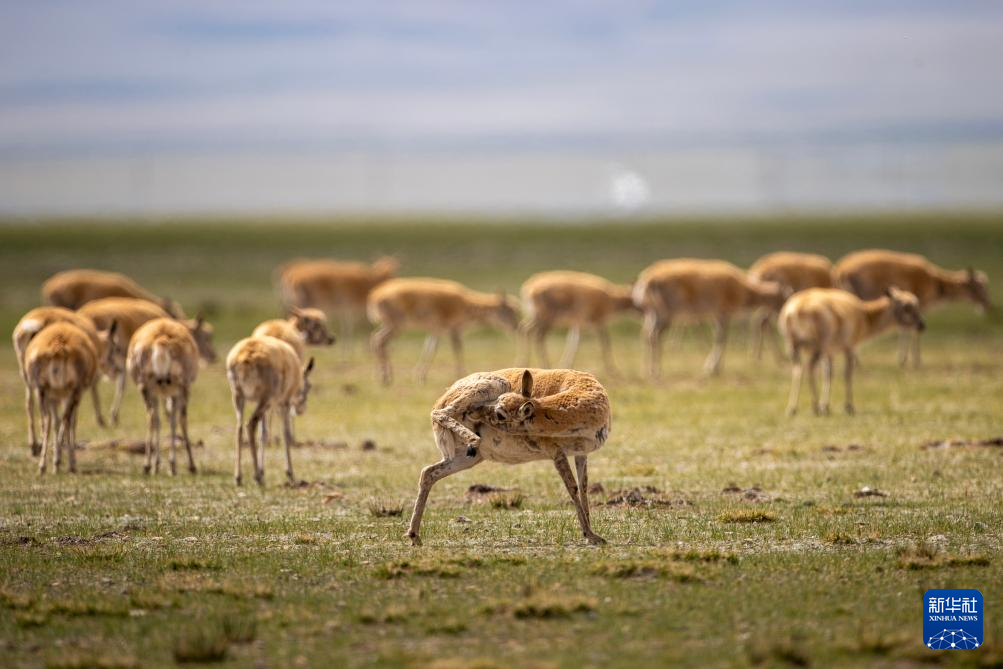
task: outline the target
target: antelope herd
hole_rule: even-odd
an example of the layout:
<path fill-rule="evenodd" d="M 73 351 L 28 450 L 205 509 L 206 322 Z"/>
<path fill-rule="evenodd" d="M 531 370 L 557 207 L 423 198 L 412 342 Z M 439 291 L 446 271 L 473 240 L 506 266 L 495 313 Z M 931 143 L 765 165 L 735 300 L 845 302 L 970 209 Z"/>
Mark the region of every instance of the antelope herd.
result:
<path fill-rule="evenodd" d="M 573 366 L 583 327 L 597 334 L 607 375 L 616 373 L 608 324 L 617 314 L 641 314 L 644 374 L 655 380 L 661 375 L 662 335 L 672 324 L 705 321 L 714 327 L 714 344 L 703 368 L 710 374 L 720 374 L 729 324 L 742 314 L 751 318 L 753 349 L 758 359 L 765 338 L 781 351 L 768 326 L 775 319 L 792 367 L 788 414 L 796 413 L 806 355 L 814 413 L 829 413 L 834 355 L 844 357 L 845 412 L 853 414 L 852 380 L 858 344 L 896 325 L 902 331 L 899 364 L 919 366 L 919 334 L 925 327 L 923 313 L 935 303 L 967 299 L 982 309 L 990 308 L 987 275 L 972 269 L 948 271 L 917 255 L 880 250 L 853 252 L 834 264 L 820 255 L 784 252 L 766 255 L 745 271 L 726 261 L 683 258 L 659 261 L 644 269 L 632 285 L 617 285 L 597 276 L 571 270 L 533 274 L 521 287 L 522 304 L 504 293 L 481 293 L 456 282 L 433 278 L 398 278 L 399 262 L 383 257 L 371 265 L 331 260 L 295 260 L 276 269 L 275 280 L 287 317 L 263 322 L 229 351 L 225 367 L 236 414 L 234 480 L 241 485 L 241 451 L 249 446 L 256 482 L 264 484 L 264 455 L 271 412 L 282 421 L 287 477 L 292 482 L 293 417 L 305 411 L 315 359 L 306 357 L 306 347 L 334 345 L 326 318 L 338 320 L 343 349 L 365 316 L 375 327 L 369 342 L 381 382 L 388 386 L 394 378 L 388 350 L 391 339 L 410 328 L 428 335 L 414 375 L 424 383 L 441 337 L 450 337 L 458 378 L 464 375 L 462 332 L 471 323 L 489 324 L 518 333 L 518 367 L 461 377 L 436 402 L 431 413 L 433 433 L 443 460 L 422 470 L 418 495 L 407 535 L 416 545 L 429 490 L 436 481 L 486 460 L 512 464 L 544 459 L 552 460 L 574 503 L 584 537 L 592 544 L 604 541 L 592 531 L 587 492 L 587 455 L 604 445 L 610 433 L 610 401 L 596 377 L 573 369 L 551 369 L 544 338 L 553 327 L 569 328 L 561 368 Z M 82 395 L 91 392 L 99 426 L 105 426 L 97 382 L 102 374 L 116 382 L 109 418 L 116 425 L 128 375 L 138 387 L 148 414 L 144 473 L 158 472 L 160 463 L 160 405 L 164 406 L 170 425 L 170 474 L 176 474 L 175 450 L 178 428 L 192 474 L 197 470 L 188 433 L 188 403 L 200 366 L 216 359 L 211 326 L 200 316 L 188 320 L 179 304 L 151 293 L 123 274 L 80 269 L 57 273 L 42 285 L 43 305 L 26 313 L 14 328 L 13 343 L 25 389 L 28 441 L 43 473 L 51 444 L 57 472 L 65 450 L 70 471 L 75 471 L 76 418 Z M 37 439 L 35 403 L 41 410 L 42 440 Z M 534 348 L 542 368 L 526 368 Z M 821 395 L 815 381 L 819 362 L 823 370 Z M 245 403 L 255 404 L 249 419 L 245 417 Z M 567 458 L 574 456 L 577 480 Z"/>

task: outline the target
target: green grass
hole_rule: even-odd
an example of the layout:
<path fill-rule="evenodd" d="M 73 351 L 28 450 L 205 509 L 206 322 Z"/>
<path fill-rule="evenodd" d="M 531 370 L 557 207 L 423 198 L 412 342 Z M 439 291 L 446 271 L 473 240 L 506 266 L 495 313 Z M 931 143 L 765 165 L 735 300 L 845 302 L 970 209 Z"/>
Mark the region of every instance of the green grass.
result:
<path fill-rule="evenodd" d="M 771 360 L 751 361 L 742 325 L 734 327 L 721 378 L 705 378 L 700 371 L 710 336 L 698 327 L 667 344 L 665 380 L 656 385 L 641 380 L 637 322 L 626 319 L 614 327 L 615 351 L 623 376 L 606 382 L 614 407 L 613 436 L 590 461 L 593 524 L 610 545 L 585 547 L 565 491 L 552 465 L 484 465 L 436 484 L 416 550 L 402 539 L 421 467 L 437 459 L 427 416 L 433 401 L 453 379 L 447 350 L 440 353 L 426 386 L 413 386 L 407 373 L 420 352 L 421 336 L 405 336 L 391 347 L 400 385 L 382 389 L 360 344 L 346 363 L 337 350 L 316 350 L 315 393 L 296 433 L 314 444 L 293 450 L 295 473 L 307 485 L 285 487 L 281 448 L 267 448 L 267 488 L 232 485 L 233 412 L 221 364 L 203 369 L 193 392 L 190 421 L 199 475 L 143 477 L 141 455 L 108 447 L 78 453 L 79 474 L 38 477 L 24 441 L 23 393 L 10 346 L 0 358 L 0 652 L 3 667 L 153 667 L 214 660 L 217 666 L 748 666 L 915 666 L 1003 662 L 1003 562 L 999 556 L 1003 523 L 1003 450 L 979 445 L 924 448 L 929 442 L 974 442 L 1003 435 L 1003 321 L 957 304 L 930 314 L 922 370 L 902 372 L 895 365 L 895 337 L 888 336 L 860 350 L 856 417 L 783 416 L 789 371 Z M 485 289 L 516 289 L 531 271 L 574 266 L 627 282 L 652 259 L 684 255 L 724 257 L 745 265 L 769 250 L 792 247 L 837 256 L 861 245 L 919 250 L 950 267 L 977 266 L 1003 282 L 1003 218 L 987 214 L 768 221 L 494 222 L 481 226 L 429 221 L 164 221 L 133 225 L 92 221 L 0 224 L 0 324 L 9 331 L 21 313 L 36 304 L 40 281 L 59 268 L 87 266 L 121 269 L 154 290 L 212 314 L 220 352 L 278 310 L 270 279 L 274 265 L 296 255 L 400 256 L 405 274 L 449 276 Z M 933 587 L 979 587 L 986 600 L 986 645 L 973 653 L 928 651 L 921 645 L 921 595 Z M 128 388 L 121 427 L 102 433 L 85 402 L 78 432 L 83 441 L 142 438 L 145 420 L 135 388 Z M 470 370 L 509 367 L 515 351 L 511 338 L 478 328 L 466 339 Z M 586 336 L 578 366 L 596 368 L 599 346 Z M 507 489 L 503 494 L 467 496 L 474 482 Z M 866 486 L 888 496 L 856 496 Z M 645 502 L 621 503 L 630 490 Z M 841 406 L 838 376 L 833 406 Z"/>

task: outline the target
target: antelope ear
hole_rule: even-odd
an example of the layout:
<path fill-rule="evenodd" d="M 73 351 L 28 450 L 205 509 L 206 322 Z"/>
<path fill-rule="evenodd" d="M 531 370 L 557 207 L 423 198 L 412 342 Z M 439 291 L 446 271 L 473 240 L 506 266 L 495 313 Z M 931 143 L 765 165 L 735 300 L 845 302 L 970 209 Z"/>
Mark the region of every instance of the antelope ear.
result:
<path fill-rule="evenodd" d="M 535 414 L 535 407 L 531 401 L 527 401 L 521 405 L 518 411 L 518 418 L 523 421 L 531 419 Z"/>
<path fill-rule="evenodd" d="M 314 367 L 315 363 L 315 358 L 311 357 L 308 362 L 304 369 L 304 375 L 309 375 L 312 371 Z"/>
<path fill-rule="evenodd" d="M 117 319 L 112 321 L 108 331 L 108 337 L 110 341 L 113 337 L 118 327 L 118 323 Z"/>
<path fill-rule="evenodd" d="M 521 391 L 522 396 L 527 398 L 531 397 L 534 381 L 531 373 L 527 368 L 522 376 Z"/>

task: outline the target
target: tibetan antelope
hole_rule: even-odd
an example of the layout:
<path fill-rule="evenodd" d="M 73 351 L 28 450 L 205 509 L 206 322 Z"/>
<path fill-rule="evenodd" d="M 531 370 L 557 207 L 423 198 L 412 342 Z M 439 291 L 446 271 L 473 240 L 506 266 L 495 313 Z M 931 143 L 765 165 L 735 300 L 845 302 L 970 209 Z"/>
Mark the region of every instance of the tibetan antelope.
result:
<path fill-rule="evenodd" d="M 269 336 L 247 337 L 233 346 L 226 359 L 227 374 L 237 419 L 235 443 L 234 480 L 237 485 L 242 485 L 241 454 L 245 439 L 245 403 L 249 401 L 258 403 L 246 425 L 246 440 L 250 447 L 255 479 L 259 485 L 264 485 L 264 446 L 268 439 L 265 418 L 271 408 L 283 417 L 287 480 L 295 482 L 290 450 L 293 443 L 292 414 L 301 415 L 305 412 L 308 395 L 311 387 L 309 378 L 314 366 L 313 358 L 303 365 L 293 348 L 282 340 Z M 260 448 L 255 442 L 259 423 L 264 431 Z"/>
<path fill-rule="evenodd" d="M 437 400 L 431 413 L 433 436 L 443 459 L 421 470 L 418 493 L 406 538 L 420 546 L 420 525 L 431 487 L 441 479 L 474 466 L 485 460 L 509 464 L 517 464 L 538 460 L 552 460 L 574 504 L 583 535 L 591 545 L 606 542 L 592 531 L 588 495 L 587 456 L 602 447 L 608 438 L 611 424 L 610 403 L 605 389 L 592 375 L 572 370 L 548 370 L 515 368 L 471 375 L 457 381 Z M 568 460 L 568 456 L 574 456 L 578 477 L 577 485 Z"/>
<path fill-rule="evenodd" d="M 761 307 L 778 310 L 790 293 L 777 283 L 760 281 L 752 278 L 733 264 L 721 260 L 678 259 L 659 261 L 642 271 L 633 288 L 634 304 L 644 312 L 643 338 L 648 347 L 648 372 L 653 379 L 659 377 L 661 364 L 661 336 L 674 320 L 711 320 L 714 326 L 714 346 L 705 363 L 705 371 L 715 374 L 720 371 L 729 320 L 737 314 Z"/>
<path fill-rule="evenodd" d="M 452 344 L 458 376 L 463 375 L 462 329 L 473 322 L 491 322 L 514 332 L 518 324 L 517 302 L 503 293 L 491 294 L 474 291 L 454 281 L 426 278 L 401 278 L 388 281 L 375 288 L 369 297 L 368 310 L 370 321 L 379 326 L 371 338 L 371 346 L 377 357 L 381 380 L 386 386 L 392 381 L 392 371 L 387 349 L 389 340 L 407 327 L 428 331 L 423 352 L 414 373 L 419 383 L 424 381 L 436 350 L 439 338 L 448 333 Z"/>
<path fill-rule="evenodd" d="M 89 319 L 63 307 L 38 307 L 27 312 L 16 325 L 12 337 L 20 374 L 26 387 L 25 406 L 28 424 L 28 439 L 32 454 L 37 455 L 42 445 L 38 442 L 35 415 L 35 404 L 36 394 L 29 384 L 24 360 L 27 347 L 32 338 L 45 328 L 55 323 L 63 322 L 72 324 L 85 333 L 91 341 L 97 353 L 99 367 L 108 368 L 109 362 L 107 356 L 109 336 L 107 332 L 99 333 Z M 97 423 L 101 428 L 106 426 L 101 410 L 96 382 L 90 386 Z"/>
<path fill-rule="evenodd" d="M 45 474 L 47 452 L 51 435 L 55 434 L 54 470 L 58 472 L 61 462 L 62 451 L 66 449 L 70 472 L 76 472 L 76 430 L 77 412 L 82 394 L 95 383 L 98 367 L 98 353 L 90 336 L 70 322 L 56 322 L 43 329 L 29 341 L 24 354 L 24 368 L 29 389 L 37 393 L 42 416 L 43 432 L 39 463 L 39 474 Z"/>
<path fill-rule="evenodd" d="M 878 298 L 891 286 L 913 293 L 919 300 L 920 310 L 925 311 L 935 304 L 947 301 L 968 300 L 975 303 L 980 310 L 987 311 L 991 307 L 988 288 L 988 279 L 985 273 L 971 269 L 952 271 L 941 268 L 920 255 L 872 249 L 852 253 L 839 260 L 834 269 L 835 285 L 851 292 L 865 300 Z M 911 354 L 914 367 L 920 367 L 920 343 L 918 334 L 915 330 L 903 329 L 900 336 L 899 365 L 906 365 Z"/>
<path fill-rule="evenodd" d="M 86 303 L 78 312 L 92 321 L 99 332 L 106 332 L 114 322 L 116 326 L 115 332 L 108 339 L 108 364 L 106 374 L 115 382 L 115 392 L 110 410 L 111 424 L 117 425 L 124 391 L 126 372 L 126 360 L 130 342 L 135 332 L 144 324 L 154 319 L 170 317 L 169 313 L 157 305 L 148 301 L 130 298 L 105 298 Z M 192 334 L 201 357 L 207 362 L 212 362 L 217 358 L 212 342 L 212 327 L 200 317 L 179 321 Z"/>
<path fill-rule="evenodd" d="M 393 257 L 381 257 L 371 264 L 327 259 L 307 259 L 295 260 L 279 267 L 276 272 L 278 289 L 285 307 L 318 308 L 338 322 L 343 352 L 347 354 L 352 340 L 352 332 L 366 317 L 367 298 L 375 287 L 395 276 L 399 268 L 399 262 Z"/>
<path fill-rule="evenodd" d="M 284 341 L 294 348 L 298 356 L 302 359 L 307 345 L 318 346 L 329 346 L 335 344 L 336 338 L 328 331 L 327 318 L 323 311 L 313 308 L 305 308 L 291 307 L 289 319 L 275 319 L 266 321 L 258 325 L 252 332 L 252 336 L 273 336 Z"/>
<path fill-rule="evenodd" d="M 791 252 L 776 252 L 762 256 L 748 269 L 748 276 L 761 282 L 773 282 L 779 284 L 792 294 L 810 288 L 828 288 L 832 286 L 832 263 L 827 257 L 815 254 Z M 779 312 L 779 308 L 775 310 L 764 308 L 756 309 L 751 319 L 751 343 L 754 357 L 758 360 L 762 358 L 762 346 L 771 320 L 775 320 Z M 769 340 L 773 346 L 774 351 L 779 357 L 781 349 L 775 336 L 770 336 Z"/>
<path fill-rule="evenodd" d="M 542 366 L 551 367 L 545 344 L 546 333 L 554 326 L 565 326 L 569 328 L 564 353 L 559 364 L 562 368 L 572 367 L 583 327 L 594 328 L 599 338 L 605 368 L 610 375 L 615 372 L 608 327 L 609 320 L 618 314 L 636 310 L 631 296 L 631 286 L 614 284 L 601 277 L 587 273 L 568 271 L 552 271 L 535 274 L 523 283 L 521 293 L 526 319 L 520 324 L 523 352 L 521 362 L 528 362 L 533 339 L 536 344 Z"/>
<path fill-rule="evenodd" d="M 169 299 L 158 297 L 142 287 L 131 278 L 121 273 L 87 269 L 76 269 L 57 273 L 44 282 L 42 288 L 43 302 L 57 306 L 76 310 L 85 304 L 98 299 L 110 297 L 121 297 L 139 299 L 159 305 L 172 316 L 176 318 L 185 318 L 184 313 L 178 304 Z"/>
<path fill-rule="evenodd" d="M 191 387 L 197 377 L 199 366 L 199 351 L 195 340 L 187 326 L 171 318 L 157 318 L 147 322 L 137 329 L 128 347 L 127 368 L 133 381 L 139 388 L 147 410 L 148 426 L 145 453 L 144 473 L 159 473 L 160 461 L 160 402 L 162 401 L 170 422 L 170 448 L 169 455 L 170 475 L 176 475 L 176 443 L 178 423 L 187 453 L 190 473 L 197 473 L 188 433 L 188 405 Z"/>
<path fill-rule="evenodd" d="M 918 299 L 912 293 L 891 287 L 884 296 L 864 302 L 851 293 L 840 289 L 810 289 L 797 293 L 788 300 L 781 311 L 778 322 L 792 360 L 792 380 L 787 411 L 790 416 L 796 413 L 803 370 L 802 351 L 809 351 L 808 375 L 814 413 L 821 415 L 828 414 L 832 380 L 833 355 L 843 353 L 845 361 L 846 412 L 852 415 L 854 411 L 852 392 L 852 375 L 856 358 L 855 349 L 861 342 L 896 324 L 921 333 L 925 327 Z M 815 370 L 820 359 L 824 370 L 822 396 L 819 402 L 815 378 Z"/>

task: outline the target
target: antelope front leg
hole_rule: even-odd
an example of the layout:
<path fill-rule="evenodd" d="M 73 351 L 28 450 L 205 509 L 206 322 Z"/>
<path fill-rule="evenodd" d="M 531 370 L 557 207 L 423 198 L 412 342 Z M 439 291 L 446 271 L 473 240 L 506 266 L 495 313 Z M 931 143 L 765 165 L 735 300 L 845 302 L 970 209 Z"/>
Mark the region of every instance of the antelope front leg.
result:
<path fill-rule="evenodd" d="M 611 377 L 616 377 L 620 375 L 615 364 L 612 352 L 612 347 L 609 332 L 605 324 L 601 324 L 597 326 L 596 331 L 600 346 L 606 372 Z"/>
<path fill-rule="evenodd" d="M 605 540 L 592 531 L 588 515 L 583 506 L 575 479 L 567 459 L 563 453 L 559 453 L 554 460 L 554 464 L 575 506 L 582 532 L 589 544 L 596 545 L 606 544 Z"/>
<path fill-rule="evenodd" d="M 46 466 L 47 452 L 52 431 L 53 418 L 49 400 L 41 392 L 39 395 L 39 404 L 41 411 L 41 418 L 43 434 L 42 441 L 40 446 L 39 473 L 41 475 L 45 474 Z"/>
<path fill-rule="evenodd" d="M 259 448 L 256 443 L 256 436 L 259 425 L 268 409 L 266 402 L 261 402 L 256 407 L 248 423 L 247 430 L 251 454 L 255 469 L 254 477 L 256 481 L 260 486 L 264 486 L 264 442 Z M 261 453 L 259 458 L 258 453 L 259 449 Z"/>
<path fill-rule="evenodd" d="M 820 408 L 818 391 L 816 379 L 816 372 L 818 364 L 821 358 L 821 353 L 815 350 L 811 355 L 808 366 L 808 374 L 809 388 L 811 392 L 813 412 L 817 415 L 821 413 Z"/>
<path fill-rule="evenodd" d="M 35 390 L 30 386 L 26 384 L 25 405 L 28 423 L 29 446 L 32 456 L 38 456 L 42 449 L 42 445 L 38 441 L 36 427 L 35 394 Z M 43 410 L 43 422 L 44 420 L 44 408 Z"/>
<path fill-rule="evenodd" d="M 462 338 L 462 332 L 457 328 L 455 328 L 450 331 L 450 338 L 455 360 L 456 370 L 456 374 L 458 378 L 464 376 L 464 362 Z"/>
<path fill-rule="evenodd" d="M 435 355 L 438 345 L 439 337 L 433 334 L 429 334 L 426 338 L 422 352 L 414 371 L 415 380 L 419 384 L 424 384 L 427 378 L 427 374 Z"/>
<path fill-rule="evenodd" d="M 788 403 L 786 412 L 788 416 L 792 416 L 796 414 L 799 400 L 799 396 L 803 373 L 803 364 L 800 350 L 795 344 L 791 351 L 792 363 L 792 371 L 791 384 Z"/>
<path fill-rule="evenodd" d="M 831 355 L 825 354 L 823 358 L 823 374 L 822 397 L 819 410 L 822 415 L 828 415 L 830 403 L 833 371 L 833 360 Z"/>
<path fill-rule="evenodd" d="M 119 414 L 122 401 L 124 395 L 125 383 L 126 380 L 125 371 L 120 371 L 115 378 L 115 390 L 110 411 L 111 424 L 117 427 L 119 423 Z"/>
<path fill-rule="evenodd" d="M 148 425 L 147 438 L 145 446 L 145 455 L 144 474 L 149 475 L 153 467 L 153 456 L 154 447 L 157 451 L 157 459 L 158 463 L 157 470 L 159 470 L 159 410 L 157 398 L 153 394 L 145 385 L 141 390 L 147 410 L 148 418 Z"/>
<path fill-rule="evenodd" d="M 371 347 L 373 352 L 377 359 L 378 372 L 379 372 L 381 383 L 386 386 L 392 384 L 392 370 L 388 354 L 387 348 L 389 340 L 394 334 L 394 329 L 388 325 L 383 325 L 371 335 Z"/>
<path fill-rule="evenodd" d="M 283 418 L 283 427 L 285 444 L 286 470 L 287 480 L 291 483 L 295 483 L 291 455 L 291 447 L 294 442 L 292 423 L 291 408 L 287 406 L 281 407 Z"/>
<path fill-rule="evenodd" d="M 171 476 L 176 476 L 176 449 L 177 427 L 177 403 L 176 398 L 172 397 L 167 399 L 166 409 L 169 415 L 170 427 L 170 439 L 169 462 Z"/>
<path fill-rule="evenodd" d="M 188 395 L 186 391 L 182 396 L 179 408 L 180 414 L 180 422 L 182 437 L 187 453 L 189 464 L 189 471 L 194 475 L 197 471 L 196 466 L 194 462 L 188 430 Z"/>
<path fill-rule="evenodd" d="M 570 368 L 573 364 L 580 342 L 581 328 L 576 325 L 569 328 L 566 341 L 565 350 L 559 363 L 562 368 Z"/>
<path fill-rule="evenodd" d="M 579 498 L 587 520 L 591 523 L 588 490 L 587 456 L 581 455 L 577 455 L 575 459 L 578 481 Z"/>
<path fill-rule="evenodd" d="M 899 339 L 898 362 L 899 366 L 904 367 L 907 365 L 910 351 L 910 332 L 904 329 L 900 330 Z"/>
<path fill-rule="evenodd" d="M 921 366 L 920 343 L 920 332 L 916 330 L 912 330 L 911 333 L 912 355 L 913 368 L 918 370 Z"/>
<path fill-rule="evenodd" d="M 238 395 L 233 398 L 236 417 L 235 452 L 234 461 L 234 481 L 237 486 L 242 485 L 241 459 L 244 429 L 244 409 L 245 401 L 243 396 Z"/>
<path fill-rule="evenodd" d="M 661 370 L 661 361 L 662 335 L 670 323 L 662 321 L 655 311 L 651 310 L 646 313 L 641 335 L 647 343 L 648 355 L 648 370 L 642 369 L 642 373 L 647 373 L 652 380 L 658 380 Z"/>
<path fill-rule="evenodd" d="M 854 415 L 855 411 L 853 402 L 852 379 L 856 356 L 852 350 L 847 350 L 845 354 L 844 379 L 845 385 L 845 410 L 848 415 Z"/>
<path fill-rule="evenodd" d="M 410 539 L 413 546 L 420 546 L 421 542 L 419 533 L 423 514 L 431 487 L 438 481 L 448 476 L 472 467 L 479 463 L 483 457 L 477 452 L 475 455 L 457 454 L 451 459 L 445 459 L 435 464 L 425 467 L 421 472 L 419 482 L 419 488 L 408 530 L 404 538 Z"/>
<path fill-rule="evenodd" d="M 107 424 L 102 413 L 98 387 L 100 382 L 97 378 L 91 388 L 91 393 L 95 414 L 96 422 L 100 428 L 107 428 Z"/>
<path fill-rule="evenodd" d="M 63 419 L 64 440 L 67 450 L 69 472 L 76 473 L 77 469 L 76 462 L 76 427 L 77 416 L 81 399 L 81 395 L 79 391 L 72 395 L 68 401 L 65 413 Z"/>
<path fill-rule="evenodd" d="M 720 373 L 723 354 L 727 336 L 728 322 L 727 318 L 720 318 L 714 321 L 714 344 L 711 352 L 706 361 L 704 366 L 705 372 L 712 375 L 716 375 Z"/>

